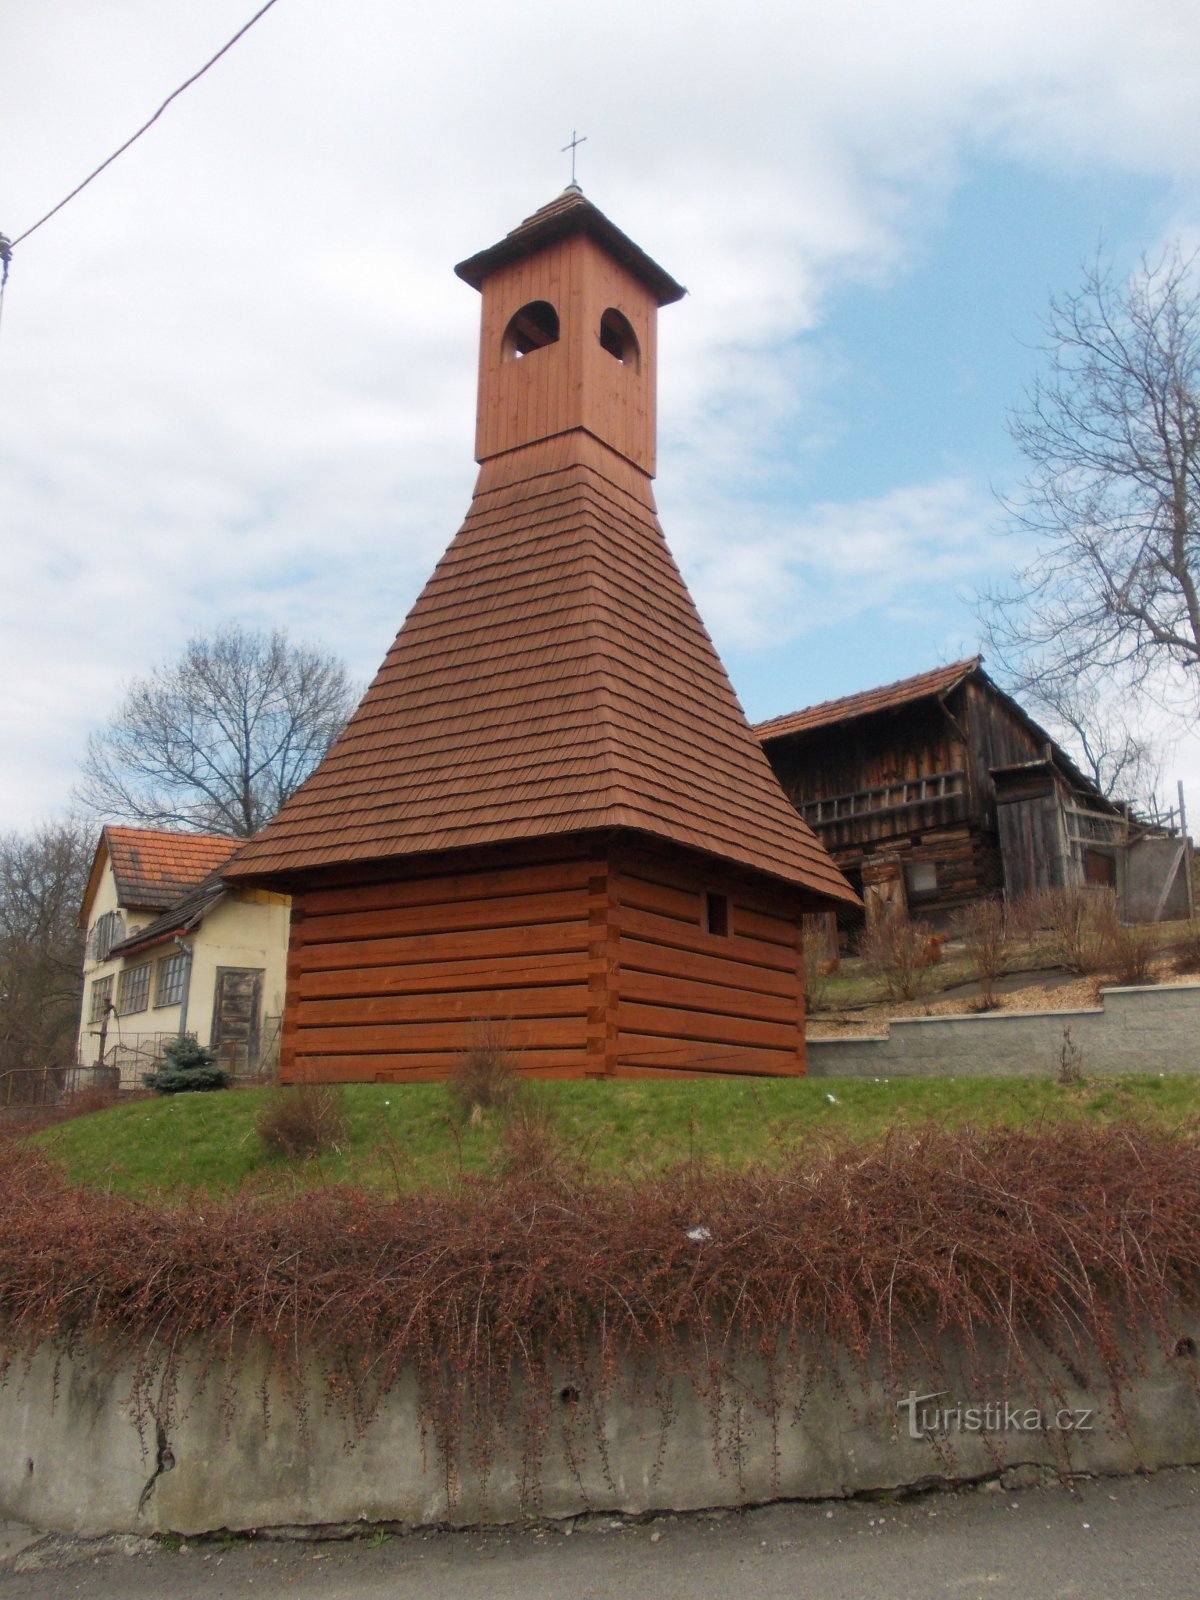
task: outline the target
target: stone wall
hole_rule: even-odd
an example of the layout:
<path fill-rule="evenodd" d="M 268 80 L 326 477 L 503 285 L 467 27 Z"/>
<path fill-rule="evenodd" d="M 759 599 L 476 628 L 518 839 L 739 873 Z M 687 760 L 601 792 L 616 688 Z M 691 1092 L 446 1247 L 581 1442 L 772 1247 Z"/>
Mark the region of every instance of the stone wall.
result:
<path fill-rule="evenodd" d="M 875 1039 L 809 1039 L 807 1046 L 807 1070 L 810 1077 L 984 1076 L 1053 1075 L 1058 1071 L 1067 1039 L 1084 1073 L 1093 1076 L 1200 1072 L 1200 983 L 1166 987 L 1112 987 L 1101 991 L 1099 1008 L 1071 1012 L 1001 1013 L 894 1020 L 887 1037 Z"/>
<path fill-rule="evenodd" d="M 762 1371 L 743 1363 L 719 1397 L 643 1367 L 638 1385 L 620 1383 L 598 1421 L 588 1416 L 570 1372 L 553 1389 L 541 1463 L 530 1473 L 519 1411 L 503 1431 L 499 1457 L 484 1475 L 464 1448 L 449 1479 L 420 1415 L 415 1382 L 405 1378 L 388 1394 L 373 1421 L 360 1434 L 331 1405 L 316 1376 L 307 1385 L 303 1415 L 253 1358 L 233 1377 L 216 1366 L 201 1382 L 202 1356 L 184 1364 L 176 1397 L 167 1406 L 152 1383 L 149 1410 L 133 1404 L 134 1371 L 102 1351 L 38 1352 L 30 1364 L 14 1361 L 0 1390 L 0 1516 L 74 1534 L 255 1530 L 355 1524 L 472 1525 L 594 1512 L 640 1513 L 827 1497 L 941 1482 L 971 1481 L 1028 1463 L 1069 1472 L 1118 1473 L 1200 1462 L 1195 1325 L 1170 1328 L 1167 1347 L 1150 1342 L 1144 1363 L 1123 1392 L 1123 1424 L 1090 1355 L 1067 1341 L 1065 1361 L 1048 1345 L 1024 1349 L 1033 1379 L 1014 1378 L 1003 1348 L 980 1346 L 971 1359 L 938 1335 L 928 1345 L 943 1352 L 935 1370 L 924 1356 L 901 1378 L 886 1382 L 876 1366 L 784 1378 L 775 1412 L 766 1406 Z M 919 1398 L 943 1413 L 931 1419 Z"/>

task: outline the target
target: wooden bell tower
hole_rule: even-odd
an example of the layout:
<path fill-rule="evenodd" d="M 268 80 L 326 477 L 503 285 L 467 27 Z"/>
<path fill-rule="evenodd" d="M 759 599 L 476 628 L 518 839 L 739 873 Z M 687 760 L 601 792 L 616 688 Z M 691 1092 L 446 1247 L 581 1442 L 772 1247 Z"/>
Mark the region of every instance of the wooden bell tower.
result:
<path fill-rule="evenodd" d="M 480 462 L 576 430 L 584 430 L 652 478 L 655 471 L 656 405 L 656 324 L 658 307 L 680 299 L 685 291 L 610 222 L 573 186 L 494 246 L 458 265 L 455 272 L 483 294 L 475 458 Z"/>
<path fill-rule="evenodd" d="M 229 880 L 285 889 L 294 898 L 280 1069 L 285 1079 L 411 1081 L 448 1075 L 471 1042 L 473 1018 L 495 1021 L 527 1074 L 602 1077 L 670 1073 L 796 1074 L 805 1068 L 801 914 L 855 900 L 828 856 L 787 800 L 748 724 L 661 532 L 653 500 L 657 312 L 685 291 L 573 186 L 456 272 L 482 294 L 475 490 L 465 520 L 418 598 L 348 727 L 308 781 L 224 872 Z"/>

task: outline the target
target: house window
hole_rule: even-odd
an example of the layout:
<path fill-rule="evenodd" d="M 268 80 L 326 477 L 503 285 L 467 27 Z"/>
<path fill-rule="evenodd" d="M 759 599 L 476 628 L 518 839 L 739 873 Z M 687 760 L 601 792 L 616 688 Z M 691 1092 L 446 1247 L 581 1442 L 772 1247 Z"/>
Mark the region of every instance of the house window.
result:
<path fill-rule="evenodd" d="M 509 361 L 519 359 L 537 349 L 558 341 L 560 334 L 559 318 L 555 309 L 548 301 L 533 301 L 519 309 L 509 321 L 502 340 L 502 360 Z"/>
<path fill-rule="evenodd" d="M 905 869 L 906 883 L 909 895 L 914 899 L 931 898 L 937 895 L 938 889 L 937 867 L 935 863 L 926 861 L 907 862 Z"/>
<path fill-rule="evenodd" d="M 111 976 L 93 980 L 91 985 L 89 1019 L 90 1024 L 102 1021 L 107 1012 L 112 999 L 113 980 Z"/>
<path fill-rule="evenodd" d="M 729 936 L 729 907 L 728 896 L 708 891 L 705 895 L 705 928 L 708 933 L 722 937 Z"/>
<path fill-rule="evenodd" d="M 181 951 L 158 961 L 156 974 L 155 1007 L 161 1007 L 181 1004 L 183 998 L 188 960 L 188 955 Z"/>
<path fill-rule="evenodd" d="M 98 918 L 91 931 L 88 942 L 88 952 L 90 959 L 97 962 L 106 960 L 115 944 L 119 942 L 123 935 L 123 919 L 118 911 L 111 911 Z"/>
<path fill-rule="evenodd" d="M 151 964 L 147 962 L 136 967 L 125 969 L 119 973 L 117 991 L 117 1015 L 126 1015 L 146 1010 L 149 1003 Z"/>

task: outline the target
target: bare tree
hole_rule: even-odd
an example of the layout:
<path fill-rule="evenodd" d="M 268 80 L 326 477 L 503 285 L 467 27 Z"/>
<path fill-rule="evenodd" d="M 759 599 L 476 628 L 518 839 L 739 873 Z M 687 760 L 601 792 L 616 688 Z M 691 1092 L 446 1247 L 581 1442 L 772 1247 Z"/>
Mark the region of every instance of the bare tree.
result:
<path fill-rule="evenodd" d="M 44 825 L 28 834 L 13 833 L 0 838 L 0 1099 L 25 1098 L 25 1081 L 31 1074 L 64 1067 L 74 1061 L 74 1038 L 79 1019 L 83 933 L 76 923 L 95 843 L 91 830 L 79 821 Z"/>
<path fill-rule="evenodd" d="M 1195 258 L 1185 259 L 1176 248 L 1155 266 L 1145 262 L 1128 283 L 1118 283 L 1099 261 L 1085 276 L 1080 292 L 1052 303 L 1047 325 L 1049 369 L 1028 394 L 1026 408 L 1013 419 L 1011 430 L 1030 467 L 1022 496 L 1008 507 L 1017 525 L 1038 541 L 1033 559 L 1017 571 L 1011 590 L 985 597 L 985 624 L 993 653 L 1017 690 L 1053 696 L 1079 683 L 1115 673 L 1136 692 L 1152 684 L 1160 702 L 1165 680 L 1184 684 L 1190 705 L 1200 690 L 1200 297 Z"/>
<path fill-rule="evenodd" d="M 291 642 L 283 629 L 267 633 L 230 625 L 209 637 L 193 638 L 180 659 L 130 683 L 124 702 L 105 730 L 89 740 L 78 797 L 87 809 L 101 816 L 144 824 L 208 830 L 249 837 L 271 818 L 316 766 L 344 726 L 357 698 L 341 661 L 311 645 Z"/>
<path fill-rule="evenodd" d="M 1027 709 L 1039 717 L 1062 744 L 1070 749 L 1084 773 L 1106 797 L 1146 807 L 1161 782 L 1162 752 L 1137 715 L 1133 696 L 1123 693 L 1110 682 L 1100 682 L 1091 677 L 1080 677 L 1068 682 L 1049 681 L 1025 687 L 1022 699 Z"/>

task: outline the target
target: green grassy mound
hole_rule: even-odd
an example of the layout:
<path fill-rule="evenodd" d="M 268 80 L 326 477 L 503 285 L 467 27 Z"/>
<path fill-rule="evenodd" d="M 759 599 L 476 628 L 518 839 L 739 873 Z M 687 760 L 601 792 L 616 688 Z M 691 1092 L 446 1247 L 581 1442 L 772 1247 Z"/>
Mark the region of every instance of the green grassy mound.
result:
<path fill-rule="evenodd" d="M 815 1135 L 868 1140 L 898 1129 L 925 1125 L 1029 1128 L 1068 1120 L 1104 1124 L 1134 1118 L 1170 1130 L 1184 1129 L 1200 1115 L 1200 1078 L 1167 1078 L 1153 1075 L 1064 1086 L 1045 1078 L 862 1081 L 827 1079 L 541 1083 L 531 1088 L 544 1132 L 534 1134 L 581 1168 L 596 1174 L 659 1171 L 696 1159 L 744 1169 L 759 1162 L 777 1166 Z M 247 1090 L 137 1102 L 85 1115 L 38 1134 L 35 1140 L 76 1183 L 147 1197 L 197 1190 L 220 1194 L 258 1183 L 358 1184 L 396 1193 L 445 1186 L 463 1174 L 488 1174 L 504 1159 L 504 1118 L 495 1110 L 466 1125 L 455 1117 L 444 1085 L 357 1085 L 343 1089 L 346 1131 L 338 1149 L 301 1162 L 270 1153 L 255 1128 L 269 1090 Z"/>

